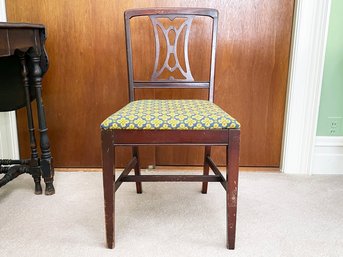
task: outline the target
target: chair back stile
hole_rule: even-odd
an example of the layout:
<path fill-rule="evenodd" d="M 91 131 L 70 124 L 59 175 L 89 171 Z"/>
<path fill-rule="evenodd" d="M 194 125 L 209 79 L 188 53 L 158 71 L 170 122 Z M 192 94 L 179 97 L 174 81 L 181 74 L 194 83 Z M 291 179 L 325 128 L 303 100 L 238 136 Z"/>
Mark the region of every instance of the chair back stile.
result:
<path fill-rule="evenodd" d="M 139 9 L 127 10 L 124 15 L 125 21 L 126 47 L 128 71 L 129 98 L 130 102 L 135 101 L 135 88 L 202 88 L 208 90 L 208 100 L 213 103 L 214 93 L 214 84 L 215 62 L 216 47 L 218 24 L 218 11 L 214 9 L 204 8 L 156 8 L 152 9 Z M 134 73 L 132 49 L 130 20 L 135 17 L 145 17 L 149 17 L 153 27 L 155 46 L 155 59 L 153 72 L 149 80 L 140 81 L 134 79 Z M 209 76 L 208 80 L 204 81 L 197 81 L 194 79 L 190 68 L 188 52 L 188 45 L 192 22 L 195 17 L 208 17 L 212 19 L 210 67 Z M 162 62 L 162 66 L 158 68 L 161 55 L 161 48 L 160 39 L 158 31 L 161 31 L 166 44 L 166 57 Z M 183 50 L 184 68 L 180 63 L 177 51 L 180 39 L 180 35 L 184 30 Z M 166 28 L 160 21 L 162 19 L 168 19 L 173 22 L 177 18 L 184 19 L 178 28 L 172 25 Z M 160 78 L 161 74 L 166 70 L 173 73 L 177 69 L 183 77 L 177 78 L 170 76 L 167 78 Z M 175 36 L 174 43 L 170 44 L 169 31 L 173 31 Z M 175 63 L 172 67 L 168 64 L 171 56 L 174 57 Z"/>

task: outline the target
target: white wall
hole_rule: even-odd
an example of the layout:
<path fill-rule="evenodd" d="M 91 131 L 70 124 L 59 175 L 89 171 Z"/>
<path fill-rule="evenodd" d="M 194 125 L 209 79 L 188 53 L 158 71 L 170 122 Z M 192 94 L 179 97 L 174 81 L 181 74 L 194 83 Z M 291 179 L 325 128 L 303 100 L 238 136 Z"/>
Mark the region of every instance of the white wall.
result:
<path fill-rule="evenodd" d="M 343 127 L 340 128 L 339 123 L 336 129 L 336 136 L 331 136 L 328 117 L 338 117 L 343 116 L 343 101 L 342 103 L 343 89 L 342 85 L 343 83 L 343 47 L 343 32 L 341 28 L 342 24 L 343 0 L 332 0 L 332 3 L 328 36 L 328 42 L 326 52 L 324 73 L 323 80 L 323 90 L 321 94 L 321 102 L 319 114 L 317 135 L 315 148 L 313 162 L 313 174 L 339 174 L 343 175 Z"/>
<path fill-rule="evenodd" d="M 19 151 L 18 144 L 17 129 L 15 112 L 0 112 L 0 158 L 4 158 L 15 159 L 19 158 Z M 5 0 L 0 0 L 0 21 L 7 21 L 6 17 Z"/>
<path fill-rule="evenodd" d="M 5 0 L 0 0 L 0 21 L 6 21 L 6 11 L 5 4 Z"/>

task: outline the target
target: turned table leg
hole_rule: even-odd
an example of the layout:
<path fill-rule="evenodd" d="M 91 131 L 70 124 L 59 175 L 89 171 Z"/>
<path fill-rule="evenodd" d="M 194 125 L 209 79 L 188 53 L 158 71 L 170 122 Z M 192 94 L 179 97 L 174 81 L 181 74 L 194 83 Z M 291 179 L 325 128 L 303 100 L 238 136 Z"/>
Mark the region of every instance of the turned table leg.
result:
<path fill-rule="evenodd" d="M 27 66 L 25 58 L 25 52 L 20 51 L 16 50 L 15 54 L 19 57 L 20 62 L 22 71 L 22 78 L 25 90 L 26 105 L 27 117 L 28 126 L 30 141 L 31 152 L 30 171 L 34 180 L 35 184 L 35 194 L 42 194 L 42 189 L 40 181 L 41 179 L 41 171 L 39 165 L 39 158 L 38 154 L 34 128 L 33 118 L 31 105 L 30 92 L 29 82 L 28 75 Z"/>
<path fill-rule="evenodd" d="M 42 154 L 41 155 L 40 165 L 45 184 L 46 184 L 45 195 L 51 195 L 55 193 L 55 190 L 53 184 L 54 171 L 51 154 L 49 140 L 48 136 L 43 102 L 42 97 L 42 71 L 40 65 L 40 57 L 32 47 L 29 51 L 29 55 L 31 59 L 33 67 L 32 72 L 32 80 L 35 88 L 37 105 L 38 117 L 40 136 L 40 145 Z"/>

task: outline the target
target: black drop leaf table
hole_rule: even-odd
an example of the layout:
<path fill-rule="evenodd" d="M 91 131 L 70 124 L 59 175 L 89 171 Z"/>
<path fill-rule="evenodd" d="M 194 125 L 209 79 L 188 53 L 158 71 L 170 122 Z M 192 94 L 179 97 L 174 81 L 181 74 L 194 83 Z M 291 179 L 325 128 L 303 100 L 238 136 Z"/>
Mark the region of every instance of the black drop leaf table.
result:
<path fill-rule="evenodd" d="M 29 159 L 12 160 L 6 159 L 0 159 L 0 174 L 4 174 L 0 180 L 0 188 L 15 178 L 24 173 L 32 175 L 35 185 L 35 194 L 42 194 L 41 177 L 43 178 L 46 186 L 45 191 L 45 195 L 51 195 L 55 193 L 53 182 L 54 174 L 53 159 L 51 154 L 43 102 L 42 97 L 42 78 L 47 71 L 48 67 L 48 57 L 45 48 L 46 33 L 44 25 L 21 23 L 8 23 L 0 22 L 0 112 L 4 112 L 17 110 L 21 108 L 26 108 L 27 113 L 28 135 L 30 140 L 31 156 Z M 36 104 L 39 128 L 40 146 L 40 153 L 37 145 L 34 126 L 34 117 L 32 114 L 31 102 L 35 100 Z"/>

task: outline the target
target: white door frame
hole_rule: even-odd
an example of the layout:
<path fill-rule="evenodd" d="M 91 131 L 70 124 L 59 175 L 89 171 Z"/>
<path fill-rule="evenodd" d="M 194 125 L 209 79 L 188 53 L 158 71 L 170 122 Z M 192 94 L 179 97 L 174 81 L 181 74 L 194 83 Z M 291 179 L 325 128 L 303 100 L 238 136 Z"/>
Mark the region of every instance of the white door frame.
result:
<path fill-rule="evenodd" d="M 10 112 L 0 112 L 0 158 L 11 159 L 19 159 L 19 153 L 18 140 L 17 131 L 16 116 L 14 111 Z M 0 21 L 7 21 L 6 17 L 5 0 L 0 0 Z"/>
<path fill-rule="evenodd" d="M 287 92 L 285 111 L 283 141 L 280 168 L 283 173 L 311 174 L 312 162 L 314 151 L 320 97 L 324 64 L 327 34 L 330 14 L 331 0 L 295 0 L 294 22 Z M 15 158 L 19 157 L 17 130 L 14 111 L 9 113 L 0 113 L 0 156 L 5 156 L 11 158 Z M 6 21 L 5 0 L 0 0 L 0 20 Z M 1 142 L 8 142 L 2 144 L 8 147 L 7 153 L 2 146 Z"/>
<path fill-rule="evenodd" d="M 288 85 L 285 110 L 284 131 L 281 162 L 280 167 L 282 172 L 292 174 L 311 174 L 316 134 L 319 107 L 325 56 L 326 45 L 331 3 L 331 0 L 297 0 L 294 16 L 293 37 L 292 43 Z"/>

